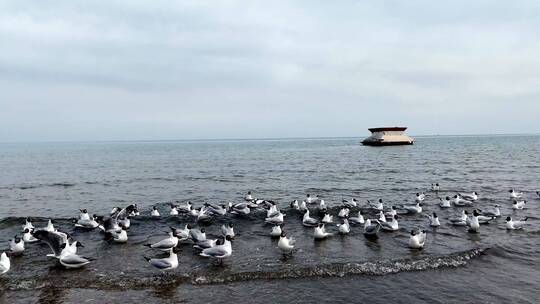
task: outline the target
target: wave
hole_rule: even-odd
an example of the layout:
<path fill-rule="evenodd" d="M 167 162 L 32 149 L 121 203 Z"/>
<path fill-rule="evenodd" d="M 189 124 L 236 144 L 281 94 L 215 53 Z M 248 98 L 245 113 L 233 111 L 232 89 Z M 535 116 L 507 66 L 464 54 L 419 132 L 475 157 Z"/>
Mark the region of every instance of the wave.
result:
<path fill-rule="evenodd" d="M 85 288 L 115 290 L 120 290 L 142 288 L 158 288 L 164 285 L 176 285 L 185 284 L 202 285 L 227 283 L 256 280 L 273 280 L 318 277 L 341 277 L 351 275 L 357 275 L 380 276 L 402 272 L 461 267 L 466 265 L 468 261 L 486 253 L 489 248 L 477 248 L 448 255 L 423 257 L 418 259 L 399 259 L 389 260 L 322 264 L 311 266 L 294 266 L 284 269 L 264 271 L 250 271 L 233 273 L 226 271 L 218 271 L 186 273 L 178 273 L 172 272 L 165 276 L 141 276 L 125 274 L 121 275 L 86 272 L 82 275 L 70 275 L 74 272 L 60 271 L 30 278 L 0 278 L 0 285 L 5 290 L 28 290 L 38 288 Z M 51 276 L 60 276 L 52 281 Z"/>

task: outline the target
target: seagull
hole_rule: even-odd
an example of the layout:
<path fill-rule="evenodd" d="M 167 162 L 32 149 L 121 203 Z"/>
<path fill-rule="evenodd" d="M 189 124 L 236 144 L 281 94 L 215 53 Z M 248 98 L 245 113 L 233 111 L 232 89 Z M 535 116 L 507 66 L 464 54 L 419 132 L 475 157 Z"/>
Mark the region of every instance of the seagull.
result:
<path fill-rule="evenodd" d="M 432 215 L 428 215 L 428 218 L 430 222 L 430 226 L 433 227 L 437 227 L 441 225 L 438 217 L 436 213 L 434 211 Z"/>
<path fill-rule="evenodd" d="M 67 243 L 65 243 L 61 245 L 62 251 L 59 257 L 58 258 L 61 265 L 69 269 L 73 269 L 80 268 L 90 263 L 90 259 L 85 257 L 80 256 L 74 253 L 71 252 L 73 251 L 67 247 L 69 247 Z"/>
<path fill-rule="evenodd" d="M 379 219 L 378 223 L 382 226 L 380 227 L 385 231 L 391 232 L 399 230 L 398 215 L 394 215 L 390 221 L 388 223 L 387 221 L 381 222 Z"/>
<path fill-rule="evenodd" d="M 247 191 L 249 192 L 245 195 L 244 200 L 247 201 L 252 201 L 253 199 L 251 191 Z"/>
<path fill-rule="evenodd" d="M 10 269 L 11 264 L 9 258 L 5 252 L 1 252 L 3 253 L 0 256 L 0 274 L 4 274 L 8 272 Z"/>
<path fill-rule="evenodd" d="M 454 205 L 458 207 L 472 206 L 473 204 L 472 202 L 461 198 L 462 197 L 458 194 L 454 196 L 453 201 Z"/>
<path fill-rule="evenodd" d="M 512 208 L 516 210 L 521 210 L 525 208 L 526 202 L 527 201 L 521 200 L 523 201 L 514 200 L 513 203 Z"/>
<path fill-rule="evenodd" d="M 69 240 L 67 240 L 65 244 L 65 249 L 63 249 L 61 254 L 62 256 L 62 253 L 66 253 L 77 254 L 78 247 L 84 247 L 80 242 L 76 241 L 73 241 L 70 245 Z M 63 248 L 62 245 L 60 246 Z"/>
<path fill-rule="evenodd" d="M 332 233 L 330 233 L 326 232 L 324 224 L 320 223 L 317 227 L 314 228 L 314 236 L 315 240 L 321 240 L 327 238 L 327 237 L 332 235 Z"/>
<path fill-rule="evenodd" d="M 51 219 L 49 219 L 47 225 L 48 226 L 44 226 L 46 227 L 35 229 L 38 230 L 42 230 L 52 232 L 56 231 L 56 230 L 53 224 Z"/>
<path fill-rule="evenodd" d="M 231 202 L 229 202 L 229 208 L 231 209 L 231 213 L 237 214 L 241 214 L 246 215 L 250 213 L 250 208 L 249 208 L 247 203 L 240 203 L 234 204 Z"/>
<path fill-rule="evenodd" d="M 96 219 L 99 218 L 95 215 L 91 218 L 89 217 L 84 219 L 80 218 L 75 225 L 75 227 L 83 228 L 88 229 L 93 229 L 99 227 L 99 224 Z"/>
<path fill-rule="evenodd" d="M 381 210 L 379 213 L 379 219 L 377 219 L 381 222 L 386 222 L 386 217 L 383 211 Z"/>
<path fill-rule="evenodd" d="M 298 200 L 295 200 L 290 203 L 290 208 L 297 210 L 300 210 L 300 206 L 299 205 Z"/>
<path fill-rule="evenodd" d="M 422 193 L 416 193 L 415 201 L 416 200 L 418 202 L 423 202 L 425 199 L 425 195 L 422 191 Z"/>
<path fill-rule="evenodd" d="M 409 246 L 413 249 L 422 249 L 424 246 L 427 234 L 426 234 L 425 230 L 424 230 L 417 232 L 415 230 L 411 230 L 411 233 L 409 241 Z"/>
<path fill-rule="evenodd" d="M 509 230 L 516 230 L 523 229 L 523 226 L 527 224 L 527 218 L 517 221 L 512 220 L 512 219 L 509 215 L 506 219 L 506 229 Z"/>
<path fill-rule="evenodd" d="M 179 264 L 178 261 L 177 253 L 179 252 L 179 249 L 175 247 L 176 248 L 171 248 L 169 251 L 169 256 L 165 258 L 160 258 L 162 259 L 144 257 L 144 258 L 149 264 L 158 269 L 164 271 L 172 270 L 177 268 Z"/>
<path fill-rule="evenodd" d="M 170 203 L 170 209 L 171 207 L 169 214 L 169 215 L 173 216 L 177 216 L 179 213 L 177 208 L 178 208 L 177 206 L 172 203 Z"/>
<path fill-rule="evenodd" d="M 192 228 L 191 225 L 187 224 L 184 229 L 178 229 L 173 227 L 169 227 L 173 232 L 175 236 L 180 240 L 178 241 L 183 241 L 188 239 L 190 235 L 190 229 Z"/>
<path fill-rule="evenodd" d="M 186 213 L 190 213 L 192 210 L 193 209 L 192 204 L 190 201 L 187 201 L 185 204 L 176 206 L 177 211 L 179 212 Z"/>
<path fill-rule="evenodd" d="M 268 223 L 273 224 L 279 224 L 283 223 L 284 219 L 284 214 L 278 211 L 279 212 L 272 217 L 268 217 L 264 220 Z"/>
<path fill-rule="evenodd" d="M 37 230 L 32 233 L 33 237 L 40 240 L 48 245 L 54 253 L 46 255 L 49 257 L 54 257 L 59 258 L 62 252 L 62 245 L 67 242 L 67 237 L 64 233 L 53 232 L 45 230 Z"/>
<path fill-rule="evenodd" d="M 500 217 L 501 215 L 501 213 L 499 207 L 500 207 L 499 205 L 495 205 L 495 209 L 493 211 L 489 211 L 483 212 L 481 214 L 488 217 Z"/>
<path fill-rule="evenodd" d="M 303 219 L 302 222 L 304 226 L 313 227 L 318 225 L 319 223 L 319 221 L 318 220 L 311 217 L 310 218 L 309 210 L 306 209 L 304 213 Z"/>
<path fill-rule="evenodd" d="M 303 200 L 299 205 L 299 209 L 300 211 L 304 211 L 307 210 L 307 206 L 305 201 Z"/>
<path fill-rule="evenodd" d="M 309 204 L 311 204 L 316 203 L 318 199 L 318 195 L 315 197 L 310 196 L 310 194 L 307 194 L 306 198 L 306 202 Z"/>
<path fill-rule="evenodd" d="M 217 244 L 214 246 L 203 250 L 200 254 L 200 256 L 206 257 L 215 258 L 221 261 L 223 259 L 228 257 L 232 255 L 232 247 L 231 240 L 230 236 L 226 236 L 222 244 Z"/>
<path fill-rule="evenodd" d="M 154 217 L 160 217 L 160 215 L 159 211 L 158 211 L 156 206 L 154 206 L 152 207 L 151 216 Z"/>
<path fill-rule="evenodd" d="M 461 197 L 466 200 L 470 201 L 474 201 L 478 200 L 478 193 L 476 192 L 472 192 L 472 194 L 460 194 Z"/>
<path fill-rule="evenodd" d="M 221 227 L 221 230 L 223 237 L 230 236 L 233 240 L 235 236 L 234 227 L 234 226 L 232 222 L 231 222 L 227 225 L 223 224 Z"/>
<path fill-rule="evenodd" d="M 211 211 L 209 211 L 210 209 L 204 206 L 202 206 L 197 216 L 197 221 L 199 222 L 210 221 L 211 219 Z"/>
<path fill-rule="evenodd" d="M 29 229 L 25 229 L 23 232 L 23 241 L 26 243 L 31 243 L 38 242 L 39 240 L 32 236 L 31 230 Z"/>
<path fill-rule="evenodd" d="M 367 219 L 365 222 L 363 232 L 366 237 L 371 238 L 376 238 L 379 231 L 381 227 L 381 224 L 377 221 L 375 221 L 375 225 L 374 223 L 373 225 L 370 219 Z"/>
<path fill-rule="evenodd" d="M 418 202 L 414 205 L 402 206 L 402 208 L 406 210 L 408 214 L 418 214 L 422 212 L 422 207 L 421 207 L 419 202 Z"/>
<path fill-rule="evenodd" d="M 342 208 L 341 208 L 338 214 L 338 217 L 342 218 L 350 216 L 349 215 L 350 209 L 346 207 Z"/>
<path fill-rule="evenodd" d="M 523 194 L 522 192 L 518 192 L 513 189 L 511 189 L 510 191 L 509 189 L 510 197 L 510 198 L 517 199 L 521 198 Z"/>
<path fill-rule="evenodd" d="M 384 209 L 383 200 L 381 199 L 379 199 L 377 203 L 372 203 L 372 202 L 368 200 L 368 204 L 372 209 L 379 210 L 379 211 Z"/>
<path fill-rule="evenodd" d="M 391 207 L 390 211 L 389 211 L 385 213 L 385 217 L 393 218 L 394 215 L 397 215 L 397 211 L 395 206 L 391 206 Z"/>
<path fill-rule="evenodd" d="M 442 208 L 450 208 L 451 206 L 451 201 L 449 195 L 448 197 L 447 195 L 445 199 L 439 198 L 440 201 L 439 206 Z"/>
<path fill-rule="evenodd" d="M 467 225 L 468 217 L 468 212 L 465 210 L 463 210 L 460 216 L 460 217 L 455 218 L 451 218 L 449 219 L 452 225 L 460 226 L 464 226 Z"/>
<path fill-rule="evenodd" d="M 474 210 L 471 219 L 469 219 L 467 223 L 469 227 L 468 231 L 474 233 L 478 233 L 479 231 L 480 226 L 479 219 L 479 214 L 477 210 Z"/>
<path fill-rule="evenodd" d="M 79 220 L 87 221 L 90 220 L 90 216 L 87 210 L 88 209 L 80 209 Z"/>
<path fill-rule="evenodd" d="M 116 243 L 125 243 L 128 241 L 128 237 L 126 229 L 128 229 L 126 227 L 122 227 L 120 231 L 120 232 L 113 231 L 107 232 L 106 233 L 106 239 L 114 241 Z"/>
<path fill-rule="evenodd" d="M 30 222 L 28 218 L 25 219 L 25 223 L 22 227 L 22 231 L 25 231 L 26 229 L 30 230 L 34 229 L 34 227 L 32 223 Z"/>
<path fill-rule="evenodd" d="M 10 252 L 11 255 L 16 256 L 21 255 L 25 249 L 25 245 L 23 240 L 17 236 L 16 236 L 12 239 L 11 239 L 9 244 Z"/>
<path fill-rule="evenodd" d="M 440 187 L 439 183 L 434 183 L 436 184 L 432 184 L 432 191 L 438 192 L 439 190 L 440 192 Z"/>
<path fill-rule="evenodd" d="M 273 226 L 271 231 L 270 234 L 271 237 L 277 237 L 281 236 L 282 232 L 282 230 L 281 225 L 277 225 Z"/>
<path fill-rule="evenodd" d="M 97 228 L 100 228 L 103 232 L 108 233 L 114 232 L 119 233 L 121 230 L 122 229 L 118 223 L 116 217 L 109 217 L 104 220 L 102 220 L 102 224 Z"/>
<path fill-rule="evenodd" d="M 365 220 L 364 219 L 363 212 L 364 211 L 360 210 L 357 217 L 350 217 L 349 220 L 354 223 L 360 224 L 364 224 Z"/>
<path fill-rule="evenodd" d="M 226 205 L 222 204 L 218 206 L 218 205 L 207 204 L 208 210 L 208 212 L 209 210 L 211 215 L 220 215 L 222 216 L 226 214 L 227 212 Z"/>
<path fill-rule="evenodd" d="M 324 211 L 323 212 L 327 210 L 327 206 L 324 200 L 322 199 L 320 199 L 319 206 L 320 207 L 318 207 L 320 211 Z"/>
<path fill-rule="evenodd" d="M 218 244 L 218 239 L 205 239 L 204 241 L 198 242 L 193 246 L 193 247 L 197 249 L 202 250 L 213 247 Z"/>
<path fill-rule="evenodd" d="M 150 248 L 159 250 L 164 251 L 168 251 L 178 245 L 178 238 L 175 236 L 173 231 L 172 231 L 168 233 L 168 237 L 156 243 L 152 244 L 146 244 L 144 245 Z"/>
<path fill-rule="evenodd" d="M 337 224 L 338 229 L 339 233 L 345 235 L 343 234 L 348 234 L 350 231 L 350 226 L 347 218 L 344 218 L 342 224 Z"/>
<path fill-rule="evenodd" d="M 285 231 L 280 234 L 280 237 L 278 243 L 278 247 L 283 253 L 284 254 L 291 254 L 294 249 L 295 240 L 291 238 L 287 238 Z"/>
<path fill-rule="evenodd" d="M 333 216 L 326 212 L 325 212 L 322 220 L 321 221 L 321 222 L 326 224 L 334 222 L 333 221 Z"/>
<path fill-rule="evenodd" d="M 272 203 L 267 211 L 267 216 L 265 217 L 269 218 L 273 217 L 279 213 L 279 212 L 275 203 L 273 201 Z"/>
<path fill-rule="evenodd" d="M 189 235 L 189 239 L 196 243 L 202 242 L 206 240 L 206 237 L 205 228 L 198 229 L 196 228 L 190 228 Z"/>
<path fill-rule="evenodd" d="M 352 198 L 351 201 L 350 201 L 343 199 L 342 201 L 342 205 L 347 208 L 353 208 L 357 206 L 358 205 L 358 201 L 354 198 Z"/>

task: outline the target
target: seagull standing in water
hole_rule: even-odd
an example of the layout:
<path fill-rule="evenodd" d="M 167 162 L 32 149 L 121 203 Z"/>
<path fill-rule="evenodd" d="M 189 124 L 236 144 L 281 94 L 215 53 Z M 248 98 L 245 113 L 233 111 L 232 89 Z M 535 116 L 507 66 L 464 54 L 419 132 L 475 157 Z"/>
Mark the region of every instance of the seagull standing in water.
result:
<path fill-rule="evenodd" d="M 278 242 L 278 248 L 286 255 L 292 253 L 292 252 L 294 249 L 295 240 L 291 238 L 287 238 L 286 233 L 284 232 L 282 232 L 280 236 L 280 238 Z"/>
<path fill-rule="evenodd" d="M 203 250 L 200 254 L 200 256 L 218 259 L 220 262 L 225 258 L 230 257 L 232 254 L 232 249 L 231 238 L 230 236 L 226 236 L 222 243 L 223 244 L 217 244 L 214 246 Z"/>
<path fill-rule="evenodd" d="M 90 259 L 85 257 L 80 256 L 72 252 L 72 249 L 67 248 L 69 247 L 67 243 L 65 243 L 61 245 L 62 251 L 59 257 L 58 258 L 61 265 L 69 269 L 73 269 L 80 268 L 90 263 Z M 77 242 L 74 243 L 77 244 Z"/>
<path fill-rule="evenodd" d="M 158 259 L 154 258 L 144 257 L 145 260 L 152 266 L 160 270 L 165 271 L 175 269 L 179 266 L 177 253 L 179 252 L 179 248 L 173 248 L 169 249 L 169 256 L 165 258 Z"/>
<path fill-rule="evenodd" d="M 326 212 L 325 212 L 322 220 L 321 221 L 321 222 L 326 224 L 334 222 L 333 221 L 333 216 Z"/>
<path fill-rule="evenodd" d="M 178 245 L 178 238 L 175 236 L 173 231 L 172 231 L 168 233 L 168 237 L 156 243 L 152 244 L 146 244 L 145 246 L 149 247 L 150 248 L 159 250 L 164 251 L 168 251 Z"/>

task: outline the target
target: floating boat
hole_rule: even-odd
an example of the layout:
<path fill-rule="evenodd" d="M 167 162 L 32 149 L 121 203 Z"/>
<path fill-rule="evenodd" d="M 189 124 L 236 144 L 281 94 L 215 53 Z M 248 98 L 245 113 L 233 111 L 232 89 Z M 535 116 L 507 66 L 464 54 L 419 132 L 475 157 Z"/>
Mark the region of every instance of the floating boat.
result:
<path fill-rule="evenodd" d="M 372 134 L 371 136 L 365 139 L 361 142 L 363 145 L 374 146 L 401 145 L 412 145 L 415 140 L 404 133 L 407 127 L 382 127 L 380 128 L 372 128 L 368 129 Z"/>

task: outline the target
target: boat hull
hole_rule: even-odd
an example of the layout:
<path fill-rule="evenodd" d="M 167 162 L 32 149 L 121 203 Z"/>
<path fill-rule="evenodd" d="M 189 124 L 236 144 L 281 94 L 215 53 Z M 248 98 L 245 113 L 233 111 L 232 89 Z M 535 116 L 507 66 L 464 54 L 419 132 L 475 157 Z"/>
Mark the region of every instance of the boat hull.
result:
<path fill-rule="evenodd" d="M 410 141 L 397 141 L 387 142 L 381 141 L 383 142 L 369 141 L 361 141 L 362 145 L 371 146 L 388 146 L 407 145 L 413 145 L 414 142 Z"/>

